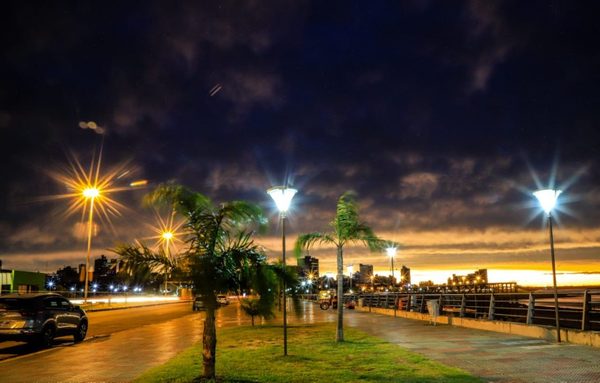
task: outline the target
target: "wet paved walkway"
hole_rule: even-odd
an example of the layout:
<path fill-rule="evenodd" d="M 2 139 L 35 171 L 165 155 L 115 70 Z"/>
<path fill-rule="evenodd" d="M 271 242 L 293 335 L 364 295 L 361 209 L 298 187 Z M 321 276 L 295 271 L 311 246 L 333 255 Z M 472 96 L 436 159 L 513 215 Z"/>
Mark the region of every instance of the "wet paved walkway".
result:
<path fill-rule="evenodd" d="M 442 325 L 430 326 L 426 322 L 349 310 L 345 312 L 345 326 L 356 328 L 442 363 L 461 368 L 489 382 L 518 382 L 571 383 L 600 382 L 600 349 L 566 343 L 556 344 L 542 340 L 492 332 Z M 76 345 L 56 347 L 36 354 L 0 362 L 0 382 L 117 382 L 130 381 L 148 369 L 163 363 L 188 347 L 201 341 L 203 314 L 194 313 L 180 318 L 115 333 Z M 307 303 L 301 317 L 290 315 L 290 323 L 309 323 L 335 320 L 335 312 L 331 310 L 323 311 L 313 304 Z M 249 318 L 242 314 L 237 303 L 218 311 L 217 326 L 222 327 L 249 324 Z"/>
<path fill-rule="evenodd" d="M 558 344 L 539 339 L 445 325 L 432 326 L 426 322 L 371 313 L 345 311 L 345 325 L 353 327 L 445 364 L 461 368 L 481 378 L 486 382 L 519 383 L 531 382 L 550 383 L 600 383 L 600 349 L 591 347 L 564 343 Z"/>

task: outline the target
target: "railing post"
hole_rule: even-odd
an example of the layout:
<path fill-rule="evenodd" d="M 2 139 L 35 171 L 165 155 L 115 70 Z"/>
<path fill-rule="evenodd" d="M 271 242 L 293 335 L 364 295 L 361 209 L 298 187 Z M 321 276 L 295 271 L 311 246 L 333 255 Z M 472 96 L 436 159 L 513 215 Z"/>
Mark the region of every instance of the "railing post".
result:
<path fill-rule="evenodd" d="M 488 320 L 494 320 L 495 304 L 495 298 L 493 292 L 490 296 L 489 308 L 488 315 Z"/>
<path fill-rule="evenodd" d="M 423 313 L 424 313 L 424 304 L 425 300 L 424 298 L 424 294 L 421 295 L 420 311 L 418 312 Z"/>
<path fill-rule="evenodd" d="M 464 317 L 465 316 L 466 306 L 466 295 L 464 294 L 462 294 L 461 300 L 460 313 L 460 317 Z"/>
<path fill-rule="evenodd" d="M 528 308 L 526 322 L 529 325 L 533 324 L 533 319 L 535 312 L 535 298 L 531 292 L 529 295 Z"/>
<path fill-rule="evenodd" d="M 439 313 L 442 314 L 443 312 L 443 295 L 441 294 L 440 293 L 438 301 Z"/>
<path fill-rule="evenodd" d="M 581 330 L 586 331 L 584 330 L 589 330 L 590 326 L 589 325 L 589 314 L 591 301 L 591 297 L 589 293 L 589 290 L 585 290 L 584 293 L 583 298 L 582 315 L 581 326 Z"/>
<path fill-rule="evenodd" d="M 412 302 L 412 294 L 407 294 L 407 302 L 406 304 L 405 311 L 410 311 L 411 306 Z"/>

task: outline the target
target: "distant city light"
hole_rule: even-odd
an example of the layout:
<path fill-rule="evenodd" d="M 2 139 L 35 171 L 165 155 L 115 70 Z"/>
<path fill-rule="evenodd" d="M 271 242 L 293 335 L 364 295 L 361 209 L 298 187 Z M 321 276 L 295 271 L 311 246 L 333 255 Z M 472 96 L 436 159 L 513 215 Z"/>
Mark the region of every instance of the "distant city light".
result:
<path fill-rule="evenodd" d="M 146 180 L 139 180 L 130 183 L 130 187 L 134 187 L 143 186 L 147 185 L 148 181 Z"/>

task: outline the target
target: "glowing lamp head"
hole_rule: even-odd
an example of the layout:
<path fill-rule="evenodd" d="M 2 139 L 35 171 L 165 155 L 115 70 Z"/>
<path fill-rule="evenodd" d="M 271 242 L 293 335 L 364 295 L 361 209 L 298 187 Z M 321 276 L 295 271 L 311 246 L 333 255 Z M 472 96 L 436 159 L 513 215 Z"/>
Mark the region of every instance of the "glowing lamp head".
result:
<path fill-rule="evenodd" d="M 558 196 L 563 192 L 560 190 L 546 189 L 544 190 L 540 190 L 533 193 L 533 194 L 538 200 L 542 208 L 546 214 L 550 214 L 550 212 L 554 209 Z"/>
<path fill-rule="evenodd" d="M 165 240 L 171 240 L 173 237 L 173 233 L 169 231 L 167 231 L 162 233 L 162 238 Z"/>
<path fill-rule="evenodd" d="M 100 193 L 98 189 L 94 187 L 88 187 L 84 189 L 82 193 L 85 198 L 94 198 L 98 197 Z"/>
<path fill-rule="evenodd" d="M 288 188 L 283 186 L 277 186 L 279 187 L 274 187 L 266 191 L 271 196 L 275 203 L 280 213 L 285 214 L 288 210 L 292 199 L 297 192 L 297 190 L 292 188 Z"/>
<path fill-rule="evenodd" d="M 387 256 L 391 257 L 395 257 L 397 249 L 397 248 L 392 246 L 387 248 L 386 247 L 386 252 Z"/>

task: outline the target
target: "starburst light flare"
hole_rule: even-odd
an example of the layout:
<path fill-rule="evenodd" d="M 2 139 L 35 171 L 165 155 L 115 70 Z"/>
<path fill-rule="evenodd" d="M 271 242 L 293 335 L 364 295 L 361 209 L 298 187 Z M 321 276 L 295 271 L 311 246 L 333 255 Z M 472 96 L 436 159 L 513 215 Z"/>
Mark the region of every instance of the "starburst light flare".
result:
<path fill-rule="evenodd" d="M 89 285 L 89 274 L 92 238 L 94 230 L 94 213 L 112 229 L 111 216 L 121 216 L 120 210 L 126 207 L 109 196 L 113 193 L 124 190 L 130 190 L 130 187 L 117 187 L 113 183 L 124 170 L 125 163 L 106 173 L 102 173 L 101 169 L 102 159 L 102 146 L 97 157 L 93 154 L 89 169 L 86 170 L 76 156 L 72 154 L 69 160 L 69 168 L 62 172 L 50 172 L 51 177 L 66 187 L 67 193 L 44 198 L 48 200 L 59 200 L 66 199 L 71 200 L 63 216 L 67 217 L 81 210 L 81 221 L 87 220 L 87 243 L 86 266 L 84 293 L 84 301 L 87 301 Z"/>

